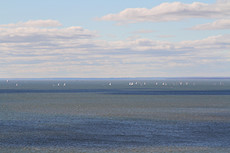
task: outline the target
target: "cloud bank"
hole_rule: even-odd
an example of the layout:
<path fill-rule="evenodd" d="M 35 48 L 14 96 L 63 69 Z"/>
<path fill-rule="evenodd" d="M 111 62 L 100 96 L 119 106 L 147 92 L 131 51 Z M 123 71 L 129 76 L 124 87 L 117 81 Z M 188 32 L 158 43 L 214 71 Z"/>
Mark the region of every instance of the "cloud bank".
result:
<path fill-rule="evenodd" d="M 228 69 L 230 65 L 230 35 L 221 35 L 209 37 L 201 40 L 176 42 L 159 41 L 148 39 L 129 39 L 121 41 L 110 41 L 100 40 L 96 32 L 88 30 L 78 26 L 68 27 L 60 27 L 61 24 L 57 21 L 49 20 L 49 23 L 53 23 L 52 26 L 46 21 L 39 20 L 37 21 L 22 22 L 8 25 L 0 25 L 0 62 L 1 66 L 0 73 L 1 77 L 135 77 L 186 76 L 194 76 L 194 71 L 198 76 L 214 74 L 220 69 L 219 75 L 230 75 Z M 205 71 L 200 68 L 204 67 Z"/>

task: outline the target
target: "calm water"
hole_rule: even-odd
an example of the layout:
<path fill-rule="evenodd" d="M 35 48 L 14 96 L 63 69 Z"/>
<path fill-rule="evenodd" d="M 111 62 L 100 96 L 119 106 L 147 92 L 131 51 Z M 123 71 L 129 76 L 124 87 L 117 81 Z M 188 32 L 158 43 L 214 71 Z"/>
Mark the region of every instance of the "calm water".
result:
<path fill-rule="evenodd" d="M 57 80 L 36 81 L 26 80 L 4 80 L 0 81 L 0 151 L 7 152 L 83 152 L 189 152 L 230 152 L 230 79 L 224 79 L 195 80 L 183 79 L 181 80 L 170 79 L 166 80 Z"/>

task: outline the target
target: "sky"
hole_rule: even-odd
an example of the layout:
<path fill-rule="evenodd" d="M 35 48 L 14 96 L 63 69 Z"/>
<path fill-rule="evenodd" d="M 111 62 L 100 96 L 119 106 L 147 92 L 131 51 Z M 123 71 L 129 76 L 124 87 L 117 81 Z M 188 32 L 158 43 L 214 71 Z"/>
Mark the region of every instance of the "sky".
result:
<path fill-rule="evenodd" d="M 0 78 L 109 78 L 144 77 L 230 77 L 230 0 L 177 0 L 179 1 L 171 0 L 118 0 L 114 1 L 102 0 L 66 0 L 41 0 L 37 1 L 33 0 L 8 0 L 6 1 L 0 1 Z"/>

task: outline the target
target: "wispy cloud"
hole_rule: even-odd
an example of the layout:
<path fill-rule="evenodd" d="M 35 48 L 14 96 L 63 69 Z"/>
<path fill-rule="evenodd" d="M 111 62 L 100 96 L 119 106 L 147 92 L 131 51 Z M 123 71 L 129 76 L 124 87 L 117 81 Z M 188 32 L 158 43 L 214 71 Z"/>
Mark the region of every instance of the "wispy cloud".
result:
<path fill-rule="evenodd" d="M 102 20 L 111 21 L 115 21 L 121 24 L 129 23 L 144 22 L 158 22 L 173 21 L 177 21 L 190 18 L 207 18 L 211 19 L 216 18 L 228 18 L 230 15 L 230 1 L 224 0 L 220 0 L 213 4 L 209 4 L 197 2 L 195 2 L 191 4 L 187 4 L 179 2 L 167 3 L 163 3 L 158 6 L 151 8 L 153 9 L 141 8 L 129 8 L 122 11 L 116 14 L 109 14 L 104 16 L 99 19 Z"/>
<path fill-rule="evenodd" d="M 189 28 L 192 30 L 217 30 L 230 29 L 230 19 L 221 19 L 216 21 L 215 21 L 211 23 L 209 23 L 193 26 L 195 27 Z"/>
<path fill-rule="evenodd" d="M 12 27 L 57 27 L 62 26 L 60 22 L 55 20 L 29 20 L 31 21 L 23 22 L 19 22 L 14 24 L 10 24 L 0 25 L 0 27 L 9 27 L 7 28 Z"/>
<path fill-rule="evenodd" d="M 156 37 L 163 38 L 171 38 L 176 36 L 173 35 L 159 35 Z"/>
<path fill-rule="evenodd" d="M 131 33 L 138 34 L 148 34 L 156 32 L 153 30 L 138 30 Z"/>

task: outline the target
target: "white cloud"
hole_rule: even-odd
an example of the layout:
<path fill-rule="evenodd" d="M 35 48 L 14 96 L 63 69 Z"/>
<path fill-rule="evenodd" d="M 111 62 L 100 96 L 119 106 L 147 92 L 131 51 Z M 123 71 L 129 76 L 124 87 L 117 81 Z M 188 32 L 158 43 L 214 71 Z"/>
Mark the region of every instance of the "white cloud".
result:
<path fill-rule="evenodd" d="M 225 29 L 230 29 L 230 19 L 222 19 L 215 21 L 211 23 L 208 23 L 195 26 L 189 29 L 194 30 L 210 30 Z"/>
<path fill-rule="evenodd" d="M 191 4 L 187 4 L 179 2 L 167 3 L 163 3 L 158 6 L 151 8 L 153 9 L 139 8 L 129 8 L 124 10 L 117 14 L 109 14 L 104 16 L 100 18 L 100 20 L 115 21 L 119 23 L 120 24 L 128 23 L 145 22 L 159 22 L 172 21 L 176 21 L 191 18 L 228 18 L 230 15 L 230 1 L 225 1 L 221 0 L 213 4 L 208 4 L 197 2 L 195 2 Z"/>

